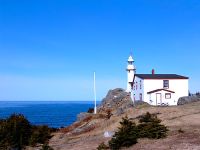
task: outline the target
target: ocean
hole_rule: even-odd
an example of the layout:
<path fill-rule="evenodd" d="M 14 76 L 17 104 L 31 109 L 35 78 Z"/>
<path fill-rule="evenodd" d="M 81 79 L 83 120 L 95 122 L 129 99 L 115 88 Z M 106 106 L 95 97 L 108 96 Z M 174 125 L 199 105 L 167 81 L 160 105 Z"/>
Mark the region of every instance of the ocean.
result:
<path fill-rule="evenodd" d="M 77 114 L 81 112 L 87 112 L 88 109 L 94 107 L 94 105 L 92 101 L 0 101 L 0 119 L 4 119 L 8 117 L 12 114 L 15 113 L 22 114 L 34 125 L 47 125 L 51 127 L 58 128 L 67 126 L 71 124 L 76 121 Z M 98 101 L 97 104 L 99 103 Z"/>

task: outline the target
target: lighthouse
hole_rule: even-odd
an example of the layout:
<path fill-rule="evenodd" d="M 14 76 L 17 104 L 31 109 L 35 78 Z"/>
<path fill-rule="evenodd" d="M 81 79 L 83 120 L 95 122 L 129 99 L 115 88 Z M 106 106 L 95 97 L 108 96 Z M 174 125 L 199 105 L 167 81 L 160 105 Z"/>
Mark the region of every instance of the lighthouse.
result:
<path fill-rule="evenodd" d="M 133 63 L 134 63 L 133 57 L 130 55 L 127 62 L 128 62 L 127 69 L 126 68 L 127 74 L 127 90 L 126 91 L 132 94 L 132 88 L 133 84 L 134 76 L 136 70 Z"/>

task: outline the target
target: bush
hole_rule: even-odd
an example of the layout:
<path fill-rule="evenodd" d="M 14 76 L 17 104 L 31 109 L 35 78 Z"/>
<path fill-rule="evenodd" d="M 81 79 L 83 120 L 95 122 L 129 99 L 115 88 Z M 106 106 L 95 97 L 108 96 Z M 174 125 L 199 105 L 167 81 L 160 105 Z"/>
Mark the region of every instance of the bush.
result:
<path fill-rule="evenodd" d="M 119 147 L 128 147 L 132 145 L 137 143 L 137 128 L 136 124 L 132 122 L 126 117 L 121 119 L 123 120 L 120 123 L 121 126 L 119 128 L 117 132 L 116 131 L 113 137 L 109 142 L 109 147 L 113 150 L 117 150 L 121 148 Z"/>
<path fill-rule="evenodd" d="M 48 142 L 48 139 L 52 138 L 51 137 L 51 131 L 49 127 L 44 125 L 45 126 L 33 126 L 32 129 L 32 134 L 30 139 L 30 143 L 33 147 L 34 146 L 38 143 L 42 144 Z"/>
<path fill-rule="evenodd" d="M 156 117 L 158 116 L 149 113 L 148 111 L 145 115 L 141 116 L 141 118 L 139 120 L 140 124 L 138 126 L 138 137 L 141 138 L 153 138 L 157 139 L 161 138 L 166 137 L 167 133 L 168 130 L 166 126 L 160 124 L 161 122 L 161 120 Z"/>
<path fill-rule="evenodd" d="M 53 148 L 51 148 L 46 142 L 42 147 L 42 149 L 40 150 L 53 150 Z"/>
<path fill-rule="evenodd" d="M 0 127 L 0 148 L 5 149 L 9 148 L 10 149 L 21 149 L 26 145 L 28 145 L 30 136 L 31 136 L 31 126 L 29 122 L 23 115 L 19 114 L 20 115 L 13 114 L 6 120 L 1 120 Z"/>
<path fill-rule="evenodd" d="M 30 145 L 36 145 L 36 143 L 40 143 L 43 144 L 46 142 L 48 142 L 48 140 L 51 136 L 50 135 L 53 130 L 47 126 L 32 126 L 28 120 L 21 114 L 14 114 L 9 117 L 10 118 L 0 120 L 0 149 L 12 149 L 19 150 L 23 149 L 23 147 Z"/>
<path fill-rule="evenodd" d="M 89 108 L 87 112 L 88 113 L 94 113 L 94 108 Z"/>
<path fill-rule="evenodd" d="M 100 144 L 97 148 L 97 150 L 106 150 L 110 148 L 108 147 L 104 142 Z"/>
<path fill-rule="evenodd" d="M 111 109 L 107 109 L 109 110 L 106 110 L 106 118 L 109 119 L 110 119 L 110 117 L 114 114 L 111 113 Z"/>
<path fill-rule="evenodd" d="M 122 147 L 128 147 L 132 145 L 137 143 L 137 139 L 140 138 L 153 138 L 157 139 L 162 138 L 167 136 L 167 132 L 168 130 L 166 126 L 160 124 L 161 122 L 161 120 L 157 118 L 157 115 L 155 114 L 150 114 L 148 111 L 146 114 L 138 117 L 139 119 L 139 124 L 137 125 L 129 119 L 126 117 L 121 119 L 123 120 L 120 122 L 120 126 L 117 132 L 116 131 L 114 135 L 112 138 L 109 142 L 109 147 L 114 150 L 117 150 L 121 148 Z"/>

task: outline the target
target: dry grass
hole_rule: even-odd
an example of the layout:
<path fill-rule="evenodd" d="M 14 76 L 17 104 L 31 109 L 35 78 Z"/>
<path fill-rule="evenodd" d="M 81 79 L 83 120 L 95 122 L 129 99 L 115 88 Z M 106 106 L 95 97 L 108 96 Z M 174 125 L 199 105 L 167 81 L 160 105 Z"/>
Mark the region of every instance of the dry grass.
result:
<path fill-rule="evenodd" d="M 89 116 L 87 117 L 82 120 L 78 122 L 76 122 L 73 124 L 65 128 L 60 129 L 60 133 L 61 132 L 67 133 L 72 131 L 78 127 L 79 127 L 88 122 L 94 117 L 91 116 Z"/>
<path fill-rule="evenodd" d="M 50 145 L 56 150 L 91 150 L 95 149 L 100 143 L 104 142 L 108 142 L 109 138 L 104 138 L 102 134 L 106 131 L 116 131 L 119 126 L 119 122 L 122 117 L 126 115 L 134 121 L 137 121 L 137 117 L 147 112 L 153 113 L 158 115 L 158 119 L 159 117 L 162 121 L 163 119 L 162 124 L 165 124 L 169 129 L 168 137 L 163 139 L 155 140 L 144 139 L 140 139 L 138 143 L 132 147 L 127 150 L 135 149 L 140 150 L 151 150 L 155 149 L 164 150 L 169 150 L 169 149 L 173 150 L 200 149 L 200 102 L 193 103 L 181 106 L 163 107 L 143 106 L 130 109 L 127 110 L 126 113 L 121 116 L 113 116 L 109 119 L 104 118 L 104 114 L 100 117 L 97 116 L 93 118 L 88 118 L 80 123 L 76 123 L 71 127 L 64 129 L 64 133 L 61 132 L 56 134 L 50 141 Z M 79 126 L 86 124 L 85 123 L 89 123 L 95 125 L 93 129 L 78 135 L 72 135 L 66 134 Z M 183 132 L 179 133 L 180 127 Z"/>

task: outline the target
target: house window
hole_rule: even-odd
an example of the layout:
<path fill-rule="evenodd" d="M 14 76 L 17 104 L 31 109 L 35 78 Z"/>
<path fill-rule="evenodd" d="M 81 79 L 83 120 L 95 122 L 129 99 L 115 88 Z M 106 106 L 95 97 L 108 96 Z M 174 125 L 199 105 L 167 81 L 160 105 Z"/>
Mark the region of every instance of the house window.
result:
<path fill-rule="evenodd" d="M 142 101 L 142 93 L 140 93 L 140 101 Z"/>
<path fill-rule="evenodd" d="M 137 83 L 136 81 L 136 83 L 136 91 L 138 86 Z"/>
<path fill-rule="evenodd" d="M 140 79 L 140 89 L 142 89 L 142 84 Z"/>
<path fill-rule="evenodd" d="M 165 93 L 165 99 L 171 99 L 171 93 Z"/>
<path fill-rule="evenodd" d="M 163 88 L 169 88 L 169 80 L 163 80 Z"/>

